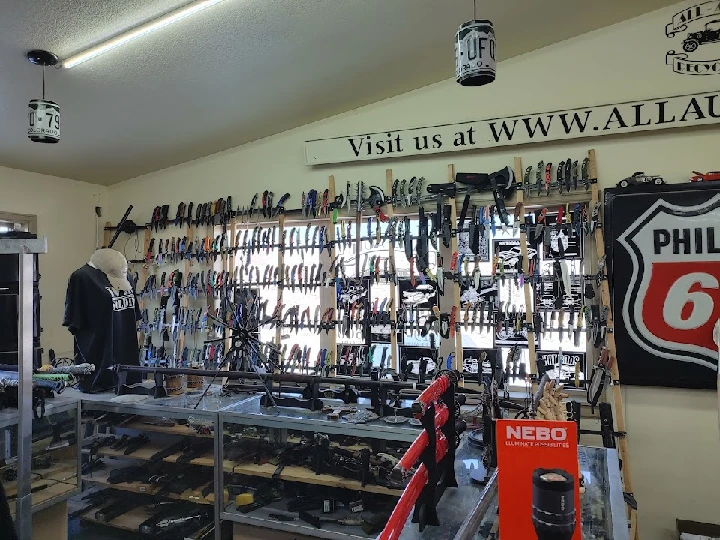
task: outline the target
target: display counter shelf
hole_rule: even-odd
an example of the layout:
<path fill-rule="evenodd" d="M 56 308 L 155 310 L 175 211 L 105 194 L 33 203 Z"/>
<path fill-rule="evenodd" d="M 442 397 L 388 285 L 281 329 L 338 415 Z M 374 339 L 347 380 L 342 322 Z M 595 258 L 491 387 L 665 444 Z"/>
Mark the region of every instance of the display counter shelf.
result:
<path fill-rule="evenodd" d="M 147 460 L 157 453 L 162 450 L 164 446 L 159 444 L 150 444 L 126 455 L 122 449 L 116 450 L 109 448 L 100 448 L 97 452 L 98 456 L 112 457 L 122 459 Z M 211 451 L 205 455 L 186 462 L 191 465 L 198 465 L 212 467 L 214 466 L 214 455 Z M 177 453 L 164 458 L 163 461 L 169 463 L 175 463 L 180 458 L 181 454 Z M 213 436 L 209 436 L 197 434 L 196 436 L 205 438 Z M 127 428 L 134 429 L 134 425 L 128 425 Z"/>
<path fill-rule="evenodd" d="M 140 536 L 147 538 L 147 535 L 143 535 L 140 532 L 141 525 L 153 517 L 156 510 L 141 506 L 130 510 L 108 521 L 103 521 L 97 518 L 95 510 L 91 510 L 79 517 L 82 521 L 98 525 L 104 527 L 136 533 Z M 187 532 L 193 536 L 190 536 L 180 533 L 173 539 L 181 540 L 185 539 L 192 540 L 196 537 L 192 533 L 203 528 L 201 524 L 197 528 L 193 527 Z M 128 535 L 123 535 L 124 539 Z"/>
<path fill-rule="evenodd" d="M 320 529 L 299 519 L 296 513 L 285 512 L 286 501 L 279 501 L 245 514 L 240 512 L 234 504 L 228 505 L 227 510 L 222 517 L 237 523 L 285 532 L 306 537 L 312 537 L 329 539 L 366 540 L 375 539 L 380 531 L 366 535 L 359 526 L 351 525 L 343 525 L 335 523 L 323 523 Z M 346 512 L 333 514 L 332 519 L 353 518 L 353 514 Z M 289 521 L 279 521 L 278 516 L 282 516 Z"/>
<path fill-rule="evenodd" d="M 399 453 L 420 434 L 420 429 L 407 423 L 394 425 L 380 419 L 364 424 L 354 424 L 341 420 L 327 420 L 327 413 L 299 409 L 260 407 L 260 395 L 223 397 L 213 394 L 194 409 L 198 396 L 149 399 L 134 403 L 118 403 L 113 395 L 95 395 L 83 400 L 83 409 L 128 415 L 115 431 L 122 433 L 147 432 L 153 442 L 129 454 L 104 447 L 97 450 L 97 456 L 112 461 L 140 464 L 164 448 L 166 443 L 188 435 L 215 440 L 214 449 L 187 464 L 208 468 L 208 487 L 214 482 L 213 491 L 201 498 L 202 487 L 179 494 L 167 494 L 166 499 L 191 501 L 200 504 L 215 505 L 216 523 L 225 520 L 305 537 L 362 539 L 375 538 L 378 532 L 369 533 L 352 521 L 358 517 L 342 507 L 351 498 L 386 502 L 388 513 L 402 492 L 402 487 L 392 488 L 369 481 L 364 485 L 357 479 L 324 471 L 317 475 L 309 459 L 304 463 L 289 463 L 282 467 L 263 456 L 230 460 L 223 446 L 230 440 L 264 440 L 281 448 L 325 437 L 329 447 L 354 452 Z M 467 444 L 464 437 L 454 466 L 459 487 L 447 489 L 439 503 L 440 527 L 427 526 L 423 532 L 409 520 L 401 536 L 401 540 L 497 540 L 497 487 L 478 485 L 471 479 L 482 466 L 481 451 Z M 614 450 L 580 447 L 580 462 L 587 491 L 582 495 L 583 537 L 594 540 L 627 540 L 627 530 L 617 454 Z M 301 494 L 325 494 L 341 503 L 334 513 L 324 514 L 317 508 L 310 510 L 312 517 L 334 521 L 322 522 L 318 528 L 300 519 L 298 511 L 289 512 L 287 504 Z M 276 500 L 257 508 L 237 507 L 235 493 L 229 494 L 226 487 L 236 489 L 239 483 L 261 492 L 265 487 L 276 484 L 294 493 L 281 492 Z M 155 494 L 158 488 L 136 482 L 109 485 L 109 468 L 82 477 L 89 485 L 141 494 Z M 102 525 L 133 531 L 153 513 L 142 507 Z M 475 529 L 470 536 L 459 537 L 483 494 L 487 500 L 475 522 Z M 186 425 L 188 418 L 214 427 L 208 433 L 198 433 Z M 152 419 L 171 419 L 182 421 L 171 426 L 155 425 Z M 177 453 L 162 458 L 168 464 L 176 463 L 181 454 Z M 91 510 L 82 520 L 98 522 Z M 323 400 L 331 409 L 339 404 L 337 400 Z M 377 512 L 364 514 L 371 517 Z"/>
<path fill-rule="evenodd" d="M 399 497 L 402 493 L 402 489 L 393 489 L 382 486 L 370 484 L 363 486 L 359 481 L 328 474 L 317 474 L 307 468 L 296 466 L 286 466 L 278 475 L 274 476 L 277 466 L 269 464 L 236 464 L 225 459 L 224 464 L 224 471 L 250 477 L 273 478 L 280 480 L 353 490 Z"/>
<path fill-rule="evenodd" d="M 405 482 L 391 476 L 395 460 L 404 454 L 409 445 L 420 434 L 421 429 L 406 422 L 393 424 L 380 419 L 361 424 L 328 419 L 328 411 L 347 406 L 336 400 L 323 399 L 324 412 L 295 408 L 261 406 L 261 395 L 220 410 L 218 429 L 223 436 L 223 484 L 231 494 L 222 510 L 221 519 L 298 535 L 329 539 L 338 538 L 366 539 L 376 538 L 403 491 Z M 261 505 L 240 505 L 233 495 L 245 496 L 243 491 L 265 500 Z M 457 467 L 476 467 L 481 457 L 478 452 L 471 464 L 458 460 Z M 263 464 L 248 463 L 247 456 L 262 455 Z M 362 410 L 366 404 L 361 400 L 357 407 Z M 232 455 L 232 451 L 244 457 L 238 459 Z"/>
<path fill-rule="evenodd" d="M 80 422 L 80 401 L 74 398 L 62 395 L 47 399 L 42 417 L 33 419 L 31 449 L 31 505 L 33 514 L 57 504 L 61 503 L 80 492 L 79 479 L 80 458 L 78 446 Z M 19 416 L 17 409 L 7 409 L 0 411 L 0 473 L 7 496 L 11 514 L 15 514 L 16 510 L 18 457 L 17 453 Z"/>
<path fill-rule="evenodd" d="M 252 396 L 241 396 L 225 397 L 220 395 L 221 387 L 215 384 L 204 398 L 199 391 L 177 396 L 155 399 L 149 396 L 137 395 L 129 395 L 117 396 L 111 392 L 92 394 L 86 394 L 72 390 L 65 391 L 68 395 L 82 400 L 83 410 L 92 410 L 109 412 L 121 414 L 131 414 L 182 419 L 186 419 L 190 416 L 200 419 L 208 419 L 213 420 L 219 410 L 234 404 L 240 399 L 248 399 Z"/>
<path fill-rule="evenodd" d="M 33 514 L 54 505 L 62 502 L 80 493 L 76 477 L 72 477 L 67 482 L 63 482 L 50 479 L 39 481 L 35 481 L 31 484 L 32 494 L 32 510 Z M 15 515 L 15 500 L 11 498 L 8 502 L 11 514 Z M 12 497 L 10 489 L 7 494 Z M 73 478 L 75 479 L 75 483 L 71 483 Z"/>
<path fill-rule="evenodd" d="M 100 471 L 91 475 L 83 475 L 82 480 L 92 485 L 101 486 L 132 493 L 137 493 L 151 495 L 155 495 L 161 490 L 160 486 L 135 482 L 110 483 L 108 479 L 108 471 Z M 196 489 L 188 490 L 180 494 L 168 493 L 163 496 L 169 499 L 189 501 L 199 504 L 213 504 L 215 498 L 211 497 L 203 497 L 202 490 L 212 483 L 209 482 Z"/>
<path fill-rule="evenodd" d="M 122 426 L 123 428 L 131 430 L 149 432 L 166 435 L 177 435 L 181 436 L 190 435 L 188 425 L 164 426 L 132 420 Z M 179 415 L 180 420 L 187 418 L 197 420 L 202 422 L 206 421 L 210 421 L 210 417 L 206 415 L 186 415 Z M 191 435 L 200 438 L 205 438 L 212 439 L 215 435 L 211 433 L 196 432 Z M 162 418 L 179 418 L 171 415 L 162 415 Z"/>
<path fill-rule="evenodd" d="M 217 440 L 216 433 L 217 411 L 237 399 L 230 400 L 220 397 L 218 387 L 212 389 L 204 399 L 200 393 L 170 398 L 154 399 L 143 396 L 115 396 L 111 394 L 84 395 L 82 403 L 87 436 L 83 442 L 85 459 L 103 460 L 105 466 L 81 477 L 86 488 L 99 488 L 146 496 L 153 504 L 177 501 L 187 501 L 208 509 L 216 506 L 216 488 Z M 106 522 L 95 520 L 93 511 L 84 513 L 81 520 L 138 533 L 139 524 L 162 511 L 166 506 L 161 504 L 154 509 L 137 508 Z M 122 472 L 126 468 L 131 470 L 124 482 L 110 483 L 109 479 L 112 471 Z M 127 438 L 139 439 L 138 446 L 131 450 L 120 440 Z M 215 523 L 219 527 L 219 507 L 210 512 L 216 517 Z M 188 453 L 182 461 L 183 449 L 198 453 L 191 458 Z M 114 437 L 114 443 L 101 444 L 108 437 Z M 164 451 L 171 451 L 168 455 L 158 454 Z M 174 446 L 176 451 L 167 450 Z"/>
<path fill-rule="evenodd" d="M 95 518 L 95 510 L 91 510 L 81 516 L 82 520 L 102 525 L 133 532 L 138 532 L 141 524 L 149 519 L 153 516 L 153 511 L 144 507 L 140 507 L 132 510 L 107 522 L 101 521 Z"/>
<path fill-rule="evenodd" d="M 400 424 L 392 424 L 381 418 L 365 423 L 351 423 L 342 419 L 329 421 L 327 412 L 285 407 L 266 408 L 261 406 L 261 396 L 252 396 L 222 409 L 221 414 L 226 421 L 271 428 L 287 428 L 299 430 L 313 430 L 324 433 L 398 441 L 412 442 L 420 432 L 422 428 L 411 425 L 407 422 Z M 331 408 L 335 407 L 339 408 L 345 405 L 339 400 L 322 400 L 325 405 Z M 365 400 L 361 399 L 358 404 L 358 409 L 369 405 Z"/>

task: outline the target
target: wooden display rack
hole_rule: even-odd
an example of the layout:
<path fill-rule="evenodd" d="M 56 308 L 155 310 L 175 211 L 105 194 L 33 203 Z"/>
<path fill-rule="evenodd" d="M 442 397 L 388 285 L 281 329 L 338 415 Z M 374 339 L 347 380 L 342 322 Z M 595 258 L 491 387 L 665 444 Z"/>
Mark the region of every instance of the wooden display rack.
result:
<path fill-rule="evenodd" d="M 508 209 L 518 206 L 520 219 L 520 243 L 523 275 L 529 275 L 529 264 L 525 216 L 528 209 L 578 203 L 590 203 L 589 211 L 601 200 L 597 182 L 597 164 L 595 151 L 591 149 L 588 153 L 591 190 L 587 192 L 553 193 L 548 196 L 526 198 L 521 185 L 514 195 L 505 201 Z M 278 243 L 282 243 L 287 223 L 321 226 L 325 225 L 331 247 L 329 255 L 321 255 L 321 261 L 326 269 L 337 255 L 335 229 L 331 213 L 313 218 L 299 218 L 283 214 L 273 218 L 259 218 L 258 222 L 243 223 L 235 216 L 229 224 L 229 246 L 234 247 L 237 235 L 247 228 L 254 228 L 258 223 L 278 226 Z M 618 451 L 622 462 L 622 474 L 625 493 L 633 494 L 623 398 L 619 381 L 618 362 L 614 361 L 611 370 L 612 383 L 608 391 L 612 394 L 611 403 L 619 437 Z M 537 376 L 537 355 L 535 343 L 533 312 L 533 293 L 530 280 L 525 280 L 523 286 L 525 305 L 525 321 L 528 326 L 528 371 L 531 376 Z M 454 353 L 453 369 L 463 370 L 462 324 L 459 324 L 453 340 L 442 340 L 438 351 L 441 362 L 449 353 Z M 607 347 L 611 356 L 618 358 L 613 331 L 614 323 L 610 309 L 610 294 L 608 280 L 604 279 L 601 284 L 601 305 L 608 308 L 607 325 Z M 460 314 L 460 284 L 456 281 L 447 282 L 445 294 L 439 299 L 441 311 L 448 313 L 455 306 Z M 358 214 L 352 209 L 347 213 L 341 210 L 342 219 L 355 219 L 355 232 L 356 270 L 359 278 L 360 262 L 362 217 L 375 214 L 370 210 Z M 393 302 L 390 318 L 393 329 L 390 335 L 391 349 L 390 366 L 398 370 L 399 363 L 398 337 L 396 327 L 398 306 Z M 323 335 L 321 346 L 331 352 L 330 366 L 338 362 L 337 327 Z M 321 305 L 333 308 L 337 319 L 337 300 L 334 288 L 324 287 L 319 285 Z M 440 247 L 439 254 L 446 264 L 458 250 L 458 237 L 452 235 L 450 248 Z M 594 231 L 595 250 L 598 260 L 606 254 L 602 227 Z M 636 511 L 628 506 L 631 540 L 639 540 Z M 231 251 L 222 257 L 222 268 L 232 275 L 235 265 L 235 255 Z M 277 251 L 278 278 L 283 279 L 285 270 L 285 250 L 274 247 Z M 495 204 L 490 194 L 474 193 L 471 198 L 473 204 Z M 516 179 L 523 179 L 523 167 L 521 157 L 515 157 L 512 168 Z M 384 183 L 386 194 L 391 193 L 394 180 L 392 169 L 387 169 Z M 331 175 L 328 179 L 329 201 L 334 201 L 336 193 L 336 177 Z M 266 476 L 268 471 L 257 469 L 245 471 L 245 466 L 233 466 L 242 468 L 244 474 Z M 453 224 L 457 225 L 458 201 L 452 201 L 451 219 Z M 451 164 L 447 168 L 447 183 L 455 182 L 455 166 Z M 150 228 L 145 228 L 144 249 L 146 253 L 152 236 Z M 392 204 L 386 204 L 385 214 L 390 218 L 398 214 Z M 275 344 L 280 345 L 282 338 L 282 327 L 278 325 L 275 331 Z M 308 482 L 335 486 L 337 481 L 320 482 L 316 474 Z M 284 287 L 277 286 L 277 302 L 282 304 Z M 390 282 L 390 297 L 397 299 L 397 286 Z M 144 264 L 139 278 L 144 282 L 149 274 Z M 396 250 L 391 244 L 388 248 L 388 256 L 394 259 Z M 188 227 L 186 232 L 189 242 L 193 237 L 193 227 Z M 185 260 L 185 276 L 190 272 L 190 261 Z M 403 208 L 401 213 L 415 215 L 415 210 Z M 189 300 L 185 296 L 182 303 L 186 308 Z M 293 469 L 287 468 L 284 474 L 289 475 Z M 181 334 L 180 350 L 185 336 Z M 302 481 L 293 476 L 292 481 Z M 110 238 L 106 231 L 106 243 Z M 226 471 L 231 464 L 225 463 Z"/>
<path fill-rule="evenodd" d="M 633 491 L 625 417 L 625 410 L 621 388 L 618 364 L 617 360 L 612 362 L 610 391 L 612 395 L 613 418 L 616 423 L 616 432 L 621 434 L 618 437 L 618 451 L 621 461 L 623 484 L 624 492 L 632 495 Z M 617 350 L 613 331 L 614 325 L 611 307 L 609 284 L 608 278 L 601 281 L 601 307 L 607 307 L 607 324 L 606 345 L 611 357 L 617 358 Z M 597 203 L 601 203 L 600 192 L 597 182 L 597 162 L 595 149 L 591 149 L 588 153 L 589 165 L 589 176 L 591 180 L 591 194 L 589 212 L 593 209 Z M 521 206 L 520 216 L 521 222 L 520 244 L 523 257 L 523 273 L 527 275 L 528 271 L 527 243 L 525 230 L 523 226 L 525 219 L 525 210 L 524 193 L 518 189 L 516 200 Z M 602 225 L 594 231 L 595 248 L 598 261 L 605 256 L 605 241 Z M 637 524 L 637 511 L 628 504 L 627 509 L 630 525 L 630 540 L 639 540 L 639 534 Z M 537 374 L 536 356 L 534 335 L 528 332 L 529 356 L 529 373 Z M 516 178 L 522 178 L 523 168 L 521 158 L 516 157 L 514 161 L 514 170 Z M 529 282 L 525 280 L 524 289 L 526 306 L 531 306 L 531 290 Z M 532 314 L 534 310 L 526 309 L 527 317 L 526 321 L 529 325 L 533 325 Z M 559 204 L 565 204 L 566 200 Z"/>
<path fill-rule="evenodd" d="M 606 343 L 610 356 L 616 359 L 611 366 L 611 375 L 612 379 L 610 388 L 612 393 L 613 417 L 616 423 L 617 432 L 620 432 L 618 450 L 621 461 L 624 492 L 633 495 L 632 479 L 626 425 L 624 414 L 625 410 L 620 381 L 620 377 L 617 359 L 617 351 L 614 333 L 614 319 L 612 313 L 610 292 L 608 279 L 603 279 L 601 283 L 601 306 L 607 308 L 607 325 Z M 630 540 L 640 540 L 637 521 L 637 511 L 628 504 L 627 510 L 630 521 Z M 605 257 L 605 242 L 603 228 L 599 226 L 595 231 L 595 243 L 598 260 Z M 597 164 L 595 149 L 589 151 L 589 170 L 591 179 L 598 179 Z M 596 181 L 591 187 L 592 191 L 591 208 L 597 203 L 602 203 Z"/>

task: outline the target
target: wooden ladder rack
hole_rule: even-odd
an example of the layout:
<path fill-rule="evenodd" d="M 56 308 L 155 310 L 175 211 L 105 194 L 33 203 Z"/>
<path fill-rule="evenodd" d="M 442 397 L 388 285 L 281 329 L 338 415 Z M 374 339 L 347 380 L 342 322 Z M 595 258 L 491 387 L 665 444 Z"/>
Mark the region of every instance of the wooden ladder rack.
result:
<path fill-rule="evenodd" d="M 612 379 L 610 389 L 612 396 L 613 417 L 617 427 L 617 431 L 623 434 L 618 437 L 618 451 L 621 462 L 624 493 L 633 494 L 631 469 L 628 446 L 624 403 L 620 381 L 620 377 L 617 359 L 617 351 L 614 333 L 614 321 L 611 306 L 611 299 L 607 271 L 606 276 L 601 283 L 601 307 L 607 307 L 606 338 L 606 346 L 611 357 L 616 358 L 611 367 L 611 375 Z M 597 203 L 600 203 L 602 208 L 601 194 L 597 183 L 597 163 L 595 150 L 590 150 L 588 154 L 589 160 L 589 175 L 593 182 L 591 187 L 592 195 L 589 211 L 591 212 Z M 601 226 L 595 229 L 595 244 L 598 261 L 606 255 L 603 229 Z M 639 540 L 639 533 L 637 523 L 637 511 L 628 505 L 628 515 L 630 522 L 630 540 Z"/>

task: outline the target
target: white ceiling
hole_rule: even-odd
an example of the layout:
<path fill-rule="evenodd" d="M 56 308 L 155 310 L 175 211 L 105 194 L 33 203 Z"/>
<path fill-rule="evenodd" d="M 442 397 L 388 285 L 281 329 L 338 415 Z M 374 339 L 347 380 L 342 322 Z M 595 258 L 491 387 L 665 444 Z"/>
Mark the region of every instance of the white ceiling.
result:
<path fill-rule="evenodd" d="M 103 184 L 110 184 L 232 147 L 436 82 L 454 76 L 454 35 L 459 24 L 471 18 L 472 0 L 226 0 L 200 13 L 69 70 L 47 71 L 48 98 L 60 103 L 63 116 L 61 143 L 54 145 L 31 143 L 27 138 L 27 101 L 41 95 L 41 69 L 25 61 L 28 49 L 45 48 L 64 58 L 188 2 L 181 0 L 0 0 L 0 165 Z M 494 21 L 500 61 L 676 2 L 671 0 L 478 0 L 478 16 Z"/>

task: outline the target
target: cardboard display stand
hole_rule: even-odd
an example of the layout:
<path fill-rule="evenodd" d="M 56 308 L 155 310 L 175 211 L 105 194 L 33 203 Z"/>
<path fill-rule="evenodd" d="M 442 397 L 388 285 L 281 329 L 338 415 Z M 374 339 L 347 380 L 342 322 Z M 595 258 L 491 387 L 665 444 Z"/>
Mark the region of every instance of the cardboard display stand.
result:
<path fill-rule="evenodd" d="M 581 528 L 577 431 L 575 422 L 534 420 L 497 420 L 497 433 L 499 509 L 500 537 L 509 539 L 568 540 L 582 540 Z"/>

